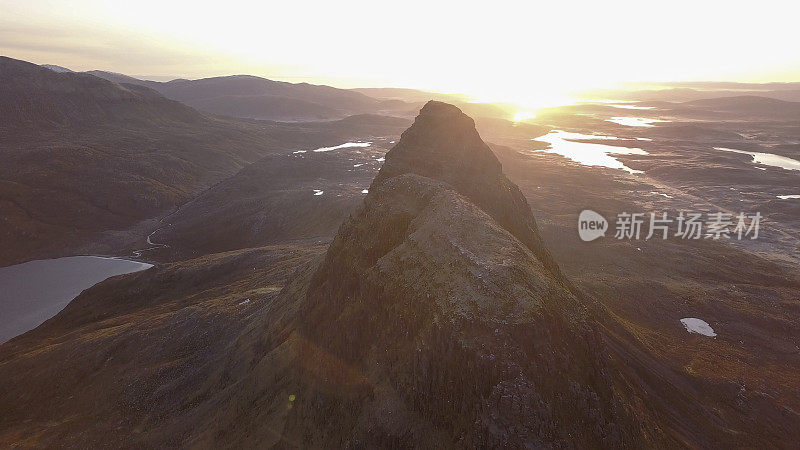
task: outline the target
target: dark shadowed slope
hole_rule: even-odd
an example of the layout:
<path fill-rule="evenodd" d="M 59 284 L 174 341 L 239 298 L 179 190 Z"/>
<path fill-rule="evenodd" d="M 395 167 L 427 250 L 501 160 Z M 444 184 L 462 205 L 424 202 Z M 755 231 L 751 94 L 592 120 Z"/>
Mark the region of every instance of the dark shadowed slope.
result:
<path fill-rule="evenodd" d="M 236 385 L 254 370 L 249 363 L 235 371 L 228 365 L 231 354 L 246 358 L 233 344 L 241 332 L 266 310 L 279 315 L 272 305 L 284 282 L 299 265 L 318 253 L 319 249 L 279 246 L 205 256 L 199 259 L 159 266 L 136 274 L 111 278 L 85 291 L 56 317 L 26 334 L 0 346 L 0 448 L 95 448 L 109 446 L 131 448 L 174 447 L 188 442 L 190 436 L 204 433 L 202 422 L 219 417 L 235 429 L 236 414 L 230 412 L 230 421 L 217 410 L 226 406 L 251 414 L 274 414 L 274 410 L 225 398 L 232 391 L 244 391 Z M 271 424 L 266 421 L 239 436 L 239 443 Z M 270 339 L 275 330 L 265 329 L 260 339 Z M 236 393 L 253 397 L 265 395 L 262 391 Z M 277 382 L 269 378 L 265 388 L 276 389 Z"/>
<path fill-rule="evenodd" d="M 153 92 L 149 93 L 140 86 L 127 86 L 100 79 L 89 74 L 66 72 L 57 72 L 34 64 L 0 56 L 0 77 L 3 87 L 0 91 L 0 130 L 24 131 L 31 126 L 37 129 L 59 126 L 83 126 L 92 127 L 109 123 L 132 123 L 138 125 L 157 123 L 163 121 L 178 123 L 196 123 L 204 119 L 199 113 L 179 103 L 168 100 Z"/>
<path fill-rule="evenodd" d="M 209 118 L 186 106 L 168 99 L 145 87 L 119 84 L 81 73 L 60 73 L 32 64 L 8 58 L 0 58 L 0 217 L 0 237 L 4 244 L 0 252 L 0 266 L 50 255 L 62 255 L 66 250 L 79 248 L 102 232 L 124 229 L 139 221 L 171 208 L 258 158 L 275 145 L 274 141 L 258 128 Z"/>

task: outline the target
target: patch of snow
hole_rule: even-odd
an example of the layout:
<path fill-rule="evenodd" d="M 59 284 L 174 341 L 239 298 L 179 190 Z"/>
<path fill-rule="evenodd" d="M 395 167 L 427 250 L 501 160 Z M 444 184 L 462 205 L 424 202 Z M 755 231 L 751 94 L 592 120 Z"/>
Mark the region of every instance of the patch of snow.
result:
<path fill-rule="evenodd" d="M 385 161 L 385 158 L 383 157 L 379 158 L 375 161 L 381 162 Z"/>
<path fill-rule="evenodd" d="M 800 199 L 800 195 L 780 195 L 776 197 L 784 200 L 789 199 Z"/>
<path fill-rule="evenodd" d="M 316 196 L 323 195 L 324 191 L 323 190 L 313 189 L 314 193 L 315 194 L 312 194 Z"/>
<path fill-rule="evenodd" d="M 717 335 L 708 323 L 703 320 L 696 318 L 684 318 L 679 320 L 685 327 L 689 333 L 695 333 L 710 337 L 715 337 Z"/>
<path fill-rule="evenodd" d="M 72 73 L 73 71 L 67 68 L 61 66 L 48 64 L 43 64 L 40 66 L 48 69 L 54 72 L 61 73 Z"/>
<path fill-rule="evenodd" d="M 238 302 L 238 306 L 242 306 L 247 304 L 250 303 L 250 299 L 249 298 L 239 303 Z"/>
<path fill-rule="evenodd" d="M 300 150 L 292 152 L 292 154 L 298 154 L 305 153 L 308 151 L 304 150 Z"/>
<path fill-rule="evenodd" d="M 363 165 L 363 163 L 358 163 L 360 164 L 354 164 L 353 167 L 359 167 Z"/>
<path fill-rule="evenodd" d="M 363 194 L 367 194 L 369 191 L 368 189 L 364 189 L 360 192 Z"/>
<path fill-rule="evenodd" d="M 554 130 L 545 135 L 532 139 L 550 144 L 549 148 L 537 151 L 557 154 L 583 165 L 588 166 L 598 166 L 624 170 L 632 174 L 643 173 L 626 166 L 612 155 L 648 155 L 647 151 L 637 148 L 630 148 L 622 146 L 614 146 L 589 142 L 579 142 L 575 140 L 622 140 L 616 136 L 596 135 L 590 135 L 559 130 Z"/>

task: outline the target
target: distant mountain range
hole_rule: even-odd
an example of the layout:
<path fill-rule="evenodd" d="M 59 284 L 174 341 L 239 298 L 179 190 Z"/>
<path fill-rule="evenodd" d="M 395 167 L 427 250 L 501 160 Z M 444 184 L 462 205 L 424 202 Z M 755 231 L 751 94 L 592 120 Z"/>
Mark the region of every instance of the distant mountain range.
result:
<path fill-rule="evenodd" d="M 367 132 L 396 127 L 406 119 L 390 123 L 378 116 L 359 116 L 312 126 L 222 119 L 210 113 L 246 118 L 269 118 L 287 120 L 334 118 L 370 110 L 403 117 L 430 93 L 406 89 L 378 89 L 346 90 L 323 86 L 279 82 L 251 76 L 221 77 L 197 80 L 147 81 L 107 72 L 76 73 L 57 66 L 40 66 L 4 57 L 0 59 L 0 145 L 4 151 L 0 155 L 0 209 L 6 219 L 0 225 L 0 234 L 8 243 L 0 254 L 0 263 L 8 264 L 29 258 L 63 254 L 66 249 L 96 251 L 101 236 L 119 241 L 128 228 L 173 208 L 267 154 L 300 143 L 326 143 L 325 136 L 347 136 L 346 130 Z M 723 99 L 698 101 L 688 106 L 700 114 L 734 114 L 737 110 L 797 117 L 797 104 L 756 97 L 740 96 Z M 541 134 L 541 127 L 531 130 L 532 124 L 510 129 L 507 121 L 491 117 L 508 117 L 513 111 L 505 105 L 458 103 L 465 111 L 478 118 L 478 128 L 490 135 L 495 128 L 507 135 L 515 130 L 521 135 Z M 180 216 L 187 224 L 196 224 L 201 216 L 211 220 L 226 220 L 207 213 Z M 253 233 L 241 233 L 241 237 L 253 241 Z M 197 229 L 189 227 L 185 232 L 188 237 Z M 246 171 L 256 177 L 263 171 Z M 341 217 L 339 209 L 329 217 Z"/>
<path fill-rule="evenodd" d="M 305 83 L 298 84 L 271 80 L 247 75 L 239 75 L 190 80 L 180 79 L 164 82 L 140 80 L 125 75 L 100 71 L 90 71 L 92 75 L 119 83 L 134 84 L 148 87 L 171 99 L 176 100 L 203 111 L 224 116 L 283 121 L 332 120 L 356 114 L 386 112 L 408 115 L 413 108 L 401 101 L 385 101 L 376 99 L 355 91 Z"/>
<path fill-rule="evenodd" d="M 461 103 L 469 101 L 469 96 L 461 94 L 445 94 L 405 88 L 354 88 L 353 91 L 359 92 L 374 98 L 394 100 L 401 100 L 407 102 L 426 102 L 430 100 L 445 101 L 453 103 Z"/>
<path fill-rule="evenodd" d="M 277 81 L 249 75 L 225 76 L 192 80 L 180 79 L 164 82 L 138 79 L 127 75 L 106 71 L 94 70 L 85 73 L 124 85 L 136 85 L 149 88 L 170 99 L 179 101 L 198 110 L 221 116 L 276 121 L 311 121 L 334 120 L 357 114 L 377 114 L 397 116 L 410 118 L 426 102 L 432 99 L 450 102 L 457 105 L 473 116 L 510 119 L 517 110 L 517 106 L 498 103 L 472 103 L 467 95 L 443 94 L 413 89 L 391 88 L 372 88 L 340 89 L 329 86 Z M 51 65 L 42 65 L 56 72 L 70 71 L 63 67 Z"/>
<path fill-rule="evenodd" d="M 678 114 L 683 117 L 690 117 L 703 120 L 714 120 L 743 121 L 759 119 L 759 120 L 792 121 L 800 119 L 800 101 L 790 101 L 769 97 L 754 95 L 736 95 L 730 96 L 712 97 L 686 101 L 643 101 L 639 104 L 655 108 L 663 114 Z M 642 110 L 645 114 L 650 111 Z"/>
<path fill-rule="evenodd" d="M 748 95 L 749 96 L 735 96 L 696 100 L 685 103 L 696 108 L 704 108 L 717 111 L 723 111 L 760 116 L 766 115 L 779 118 L 790 119 L 800 117 L 800 101 L 786 101 L 768 97 Z"/>
<path fill-rule="evenodd" d="M 795 91 L 800 90 L 800 82 L 778 82 L 756 83 L 713 81 L 684 81 L 682 82 L 669 82 L 657 83 L 658 85 L 669 88 L 687 88 L 710 91 L 719 91 L 723 90 L 734 91 L 779 91 L 783 90 L 790 91 Z"/>
<path fill-rule="evenodd" d="M 582 94 L 585 98 L 594 99 L 646 101 L 663 101 L 682 102 L 706 99 L 736 96 L 755 96 L 771 98 L 787 101 L 800 101 L 800 83 L 765 84 L 733 83 L 686 83 L 677 85 L 666 85 L 658 89 L 611 89 L 590 91 Z"/>

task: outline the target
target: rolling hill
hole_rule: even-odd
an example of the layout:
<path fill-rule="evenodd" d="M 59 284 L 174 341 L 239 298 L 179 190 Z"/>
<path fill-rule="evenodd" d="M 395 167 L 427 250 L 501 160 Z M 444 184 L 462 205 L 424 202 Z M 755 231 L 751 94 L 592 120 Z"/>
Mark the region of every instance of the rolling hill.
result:
<path fill-rule="evenodd" d="M 396 109 L 403 110 L 404 105 L 396 102 L 378 100 L 355 91 L 305 83 L 290 83 L 246 75 L 238 75 L 190 80 L 180 79 L 164 82 L 140 80 L 120 74 L 100 71 L 91 71 L 93 75 L 117 82 L 142 85 L 155 90 L 168 98 L 179 101 L 200 110 L 218 115 L 265 120 L 290 121 L 330 120 L 343 118 L 349 115 L 378 112 L 385 109 Z"/>

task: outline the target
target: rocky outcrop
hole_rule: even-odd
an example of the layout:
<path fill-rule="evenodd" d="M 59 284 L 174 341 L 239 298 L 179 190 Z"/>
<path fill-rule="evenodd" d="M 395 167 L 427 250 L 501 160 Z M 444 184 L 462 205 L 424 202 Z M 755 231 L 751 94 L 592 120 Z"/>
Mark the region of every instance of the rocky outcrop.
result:
<path fill-rule="evenodd" d="M 422 108 L 413 125 L 403 133 L 400 141 L 386 156 L 386 162 L 373 183 L 373 188 L 389 179 L 405 173 L 412 173 L 445 182 L 488 214 L 501 226 L 527 246 L 555 277 L 563 279 L 555 262 L 541 241 L 530 207 L 518 187 L 506 177 L 497 158 L 479 135 L 475 127 L 475 122 L 453 105 L 431 100 Z"/>
<path fill-rule="evenodd" d="M 386 163 L 374 181 L 361 209 L 342 225 L 325 258 L 313 276 L 298 314 L 298 333 L 314 345 L 299 352 L 300 367 L 326 366 L 311 373 L 300 370 L 303 389 L 295 403 L 287 434 L 315 428 L 304 445 L 447 445 L 528 447 L 621 445 L 641 442 L 642 436 L 617 400 L 603 360 L 603 350 L 589 313 L 564 279 L 541 242 L 529 207 L 516 186 L 503 175 L 499 162 L 477 134 L 471 119 L 451 105 L 430 101 L 386 158 Z"/>

